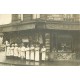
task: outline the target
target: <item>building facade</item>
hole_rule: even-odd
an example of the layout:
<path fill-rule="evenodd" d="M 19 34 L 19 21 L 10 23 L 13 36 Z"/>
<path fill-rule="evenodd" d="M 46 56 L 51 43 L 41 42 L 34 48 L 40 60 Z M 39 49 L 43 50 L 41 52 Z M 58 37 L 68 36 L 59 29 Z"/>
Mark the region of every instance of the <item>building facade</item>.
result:
<path fill-rule="evenodd" d="M 21 43 L 25 43 L 25 47 L 28 43 L 29 45 L 33 44 L 35 45 L 36 43 L 40 44 L 45 45 L 45 46 L 47 50 L 47 58 L 52 61 L 55 60 L 71 60 L 80 59 L 80 15 L 78 14 L 12 14 L 11 23 L 3 25 L 1 25 L 0 30 L 0 32 L 4 34 L 3 37 L 3 41 L 4 43 L 7 39 L 10 43 L 16 43 L 20 44 Z"/>

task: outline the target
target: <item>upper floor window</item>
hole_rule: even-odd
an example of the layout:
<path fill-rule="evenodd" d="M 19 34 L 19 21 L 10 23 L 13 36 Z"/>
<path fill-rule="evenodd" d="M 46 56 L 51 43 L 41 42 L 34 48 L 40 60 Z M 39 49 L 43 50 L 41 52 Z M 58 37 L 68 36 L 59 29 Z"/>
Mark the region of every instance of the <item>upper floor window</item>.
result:
<path fill-rule="evenodd" d="M 74 21 L 80 21 L 80 14 L 73 14 Z"/>
<path fill-rule="evenodd" d="M 43 19 L 52 20 L 63 20 L 63 14 L 41 14 L 41 16 L 39 16 Z"/>
<path fill-rule="evenodd" d="M 64 14 L 64 20 L 67 21 L 74 21 L 73 14 Z"/>
<path fill-rule="evenodd" d="M 27 21 L 32 20 L 32 14 L 23 14 L 23 21 Z"/>
<path fill-rule="evenodd" d="M 35 19 L 40 18 L 40 14 L 33 14 L 33 19 Z"/>
<path fill-rule="evenodd" d="M 12 21 L 27 21 L 32 19 L 32 14 L 12 14 Z"/>
<path fill-rule="evenodd" d="M 19 20 L 18 15 L 19 14 L 12 14 L 12 21 L 18 21 Z"/>

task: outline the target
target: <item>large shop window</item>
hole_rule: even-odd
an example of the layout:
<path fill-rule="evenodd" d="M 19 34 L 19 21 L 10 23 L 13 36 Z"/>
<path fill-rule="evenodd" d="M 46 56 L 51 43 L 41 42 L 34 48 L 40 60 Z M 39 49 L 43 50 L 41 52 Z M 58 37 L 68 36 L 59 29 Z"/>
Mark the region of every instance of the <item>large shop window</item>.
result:
<path fill-rule="evenodd" d="M 56 42 L 53 43 L 54 47 L 54 50 L 58 52 L 72 52 L 72 39 L 70 35 L 57 35 L 55 40 L 54 41 Z M 55 43 L 55 44 L 54 45 L 54 43 Z"/>

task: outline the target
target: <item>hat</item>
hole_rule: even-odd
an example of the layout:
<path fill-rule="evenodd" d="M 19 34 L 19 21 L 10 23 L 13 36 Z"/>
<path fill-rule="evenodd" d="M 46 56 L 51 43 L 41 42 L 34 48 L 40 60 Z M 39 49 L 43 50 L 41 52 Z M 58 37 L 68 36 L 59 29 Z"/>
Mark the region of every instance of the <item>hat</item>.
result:
<path fill-rule="evenodd" d="M 14 44 L 11 45 L 14 46 Z"/>
<path fill-rule="evenodd" d="M 18 46 L 18 44 L 15 44 L 15 46 Z"/>

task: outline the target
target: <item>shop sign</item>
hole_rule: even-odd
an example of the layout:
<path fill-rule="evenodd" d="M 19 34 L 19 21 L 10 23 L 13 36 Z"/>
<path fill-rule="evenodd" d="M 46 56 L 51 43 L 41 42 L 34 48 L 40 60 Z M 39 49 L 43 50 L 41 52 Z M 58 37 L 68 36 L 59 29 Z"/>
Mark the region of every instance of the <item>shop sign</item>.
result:
<path fill-rule="evenodd" d="M 29 40 L 27 39 L 22 39 L 22 42 L 29 42 Z"/>

